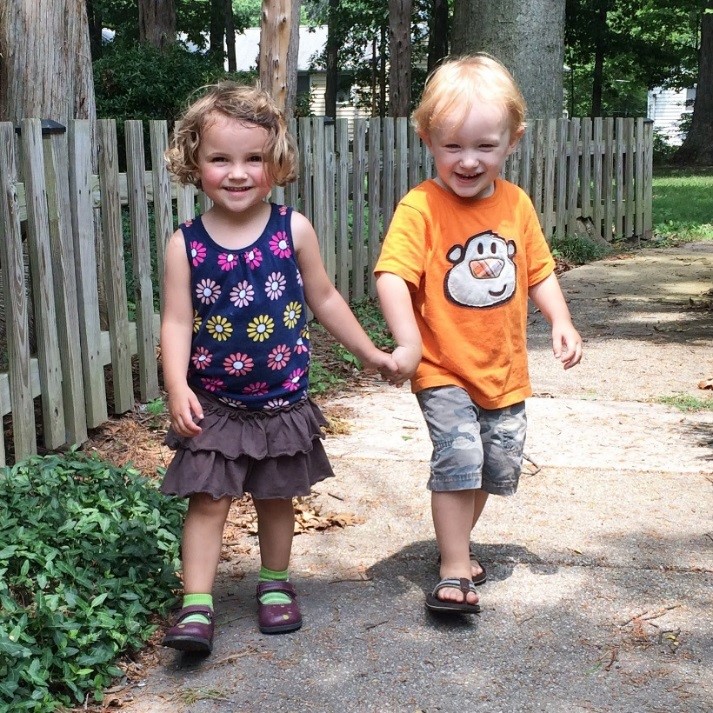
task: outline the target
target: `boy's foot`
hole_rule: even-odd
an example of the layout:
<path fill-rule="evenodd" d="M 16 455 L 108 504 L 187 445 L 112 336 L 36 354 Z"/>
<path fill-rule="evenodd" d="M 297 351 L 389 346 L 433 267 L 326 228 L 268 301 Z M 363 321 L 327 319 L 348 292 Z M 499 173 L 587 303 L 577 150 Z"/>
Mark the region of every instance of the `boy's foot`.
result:
<path fill-rule="evenodd" d="M 470 550 L 471 572 L 471 578 L 474 585 L 477 586 L 484 584 L 487 580 L 487 573 L 485 568 L 475 556 L 472 545 L 471 546 Z M 437 561 L 440 568 L 441 561 L 441 557 L 439 553 Z"/>
<path fill-rule="evenodd" d="M 473 582 L 466 578 L 443 578 L 436 586 L 431 593 L 426 596 L 426 605 L 429 610 L 437 612 L 458 613 L 475 614 L 480 612 L 480 606 L 477 604 L 478 598 Z M 440 594 L 445 594 L 445 589 L 453 589 L 461 591 L 459 600 L 445 599 L 438 596 Z"/>
<path fill-rule="evenodd" d="M 260 632 L 268 634 L 292 632 L 300 628 L 302 624 L 301 612 L 296 601 L 296 592 L 292 584 L 288 581 L 272 581 L 270 582 L 261 582 L 257 585 L 258 611 L 258 620 Z M 263 604 L 260 600 L 266 593 L 278 592 L 287 595 L 290 600 L 288 604 Z"/>

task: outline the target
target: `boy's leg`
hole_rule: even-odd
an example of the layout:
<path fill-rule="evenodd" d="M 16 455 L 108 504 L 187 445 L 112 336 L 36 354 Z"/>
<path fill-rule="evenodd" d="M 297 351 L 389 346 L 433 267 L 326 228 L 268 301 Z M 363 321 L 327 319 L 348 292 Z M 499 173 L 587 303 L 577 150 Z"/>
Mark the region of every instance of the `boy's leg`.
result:
<path fill-rule="evenodd" d="M 475 490 L 462 490 L 456 491 L 432 492 L 431 501 L 433 519 L 436 538 L 441 557 L 440 570 L 440 579 L 451 578 L 472 578 L 472 569 L 469 552 L 470 543 L 469 539 L 474 509 Z M 438 591 L 438 598 L 447 601 L 463 602 L 463 594 L 460 589 L 448 587 Z M 466 598 L 467 603 L 475 604 L 479 601 L 476 593 L 469 593 Z"/>

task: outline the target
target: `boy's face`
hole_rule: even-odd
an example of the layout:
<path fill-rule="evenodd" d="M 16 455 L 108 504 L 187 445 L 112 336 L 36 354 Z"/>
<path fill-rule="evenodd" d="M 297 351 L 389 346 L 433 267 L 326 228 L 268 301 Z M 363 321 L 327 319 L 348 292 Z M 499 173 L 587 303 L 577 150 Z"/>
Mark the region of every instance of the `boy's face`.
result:
<path fill-rule="evenodd" d="M 522 131 L 511 137 L 507 113 L 503 108 L 495 106 L 473 106 L 466 115 L 462 123 L 458 127 L 449 126 L 448 120 L 439 127 L 431 130 L 430 134 L 423 137 L 433 156 L 437 175 L 436 182 L 445 189 L 462 198 L 480 199 L 493 195 L 495 179 L 500 173 L 507 158 L 516 147 Z"/>

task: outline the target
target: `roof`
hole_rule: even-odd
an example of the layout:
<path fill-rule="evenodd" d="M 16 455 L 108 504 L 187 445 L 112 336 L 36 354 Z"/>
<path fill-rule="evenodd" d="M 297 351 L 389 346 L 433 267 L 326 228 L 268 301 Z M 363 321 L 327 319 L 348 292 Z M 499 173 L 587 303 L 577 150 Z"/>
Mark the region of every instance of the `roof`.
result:
<path fill-rule="evenodd" d="M 299 26 L 299 42 L 297 66 L 298 71 L 308 71 L 311 67 L 314 57 L 324 49 L 327 39 L 327 25 L 315 26 L 317 27 Z M 238 71 L 247 71 L 256 69 L 259 54 L 260 28 L 247 28 L 244 33 L 236 34 L 236 67 Z"/>

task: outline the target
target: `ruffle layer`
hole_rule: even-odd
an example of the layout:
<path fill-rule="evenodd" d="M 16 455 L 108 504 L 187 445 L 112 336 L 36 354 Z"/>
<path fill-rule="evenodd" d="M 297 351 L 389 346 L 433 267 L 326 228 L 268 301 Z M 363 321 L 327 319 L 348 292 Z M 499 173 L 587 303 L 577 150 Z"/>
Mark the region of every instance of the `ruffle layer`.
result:
<path fill-rule="evenodd" d="M 177 452 L 166 472 L 160 491 L 166 494 L 187 497 L 196 493 L 208 493 L 216 500 L 225 496 L 240 497 L 246 492 L 259 499 L 287 498 L 309 495 L 312 485 L 334 475 L 321 441 L 326 420 L 316 405 L 309 399 L 289 410 L 268 415 L 237 410 L 222 404 L 215 399 L 199 394 L 204 413 L 201 434 L 193 438 L 182 438 L 170 430 L 164 442 Z"/>

